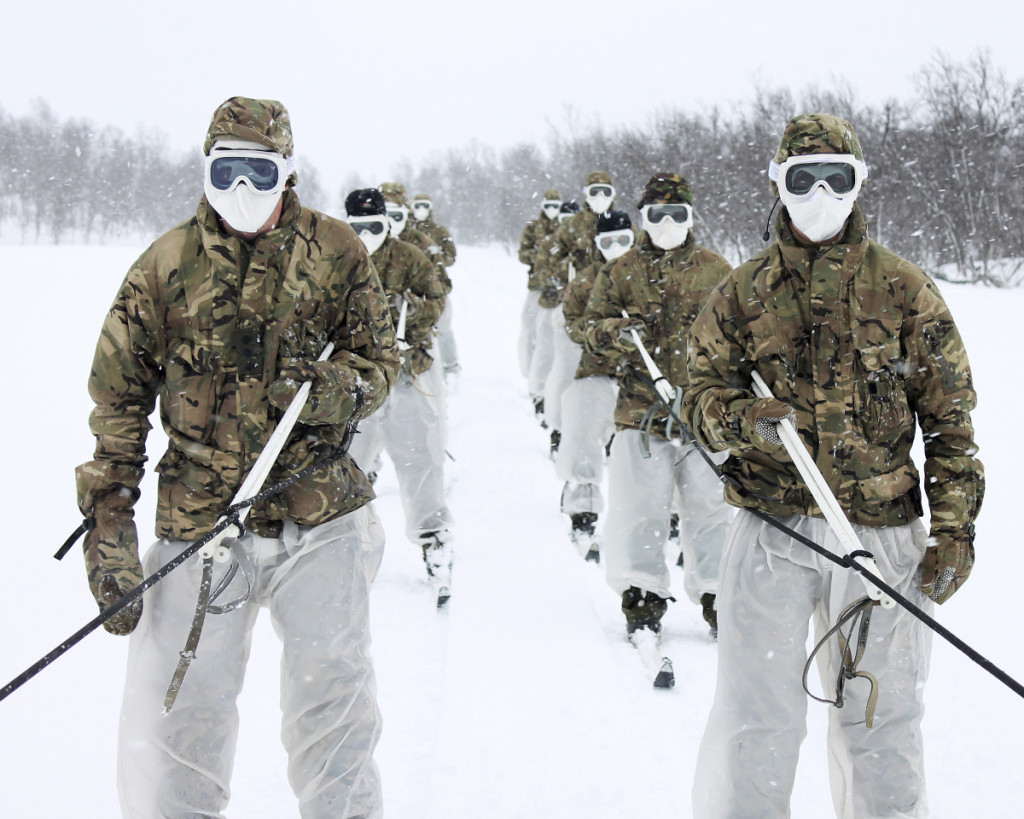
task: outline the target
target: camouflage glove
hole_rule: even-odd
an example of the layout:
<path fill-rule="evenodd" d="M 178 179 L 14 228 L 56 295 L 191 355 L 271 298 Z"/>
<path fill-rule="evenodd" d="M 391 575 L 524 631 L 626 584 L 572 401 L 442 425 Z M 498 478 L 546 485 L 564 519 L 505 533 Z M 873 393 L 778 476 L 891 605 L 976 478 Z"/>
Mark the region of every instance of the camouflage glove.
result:
<path fill-rule="evenodd" d="M 325 361 L 294 360 L 280 370 L 278 379 L 271 384 L 268 390 L 268 401 L 280 410 L 286 410 L 294 398 L 303 382 L 312 380 L 312 387 L 307 400 L 297 420 L 301 423 L 312 425 L 336 425 L 345 423 L 350 419 L 356 407 L 354 376 L 349 379 L 350 370 Z"/>
<path fill-rule="evenodd" d="M 87 534 L 84 543 L 84 555 L 90 589 L 101 611 L 115 603 L 126 593 L 143 582 L 142 568 L 139 561 L 137 535 L 133 517 L 133 505 L 138 496 L 137 490 L 118 487 L 99 498 L 89 518 L 96 524 Z M 105 630 L 116 635 L 128 635 L 134 630 L 142 614 L 143 600 L 139 597 L 103 623 Z"/>
<path fill-rule="evenodd" d="M 921 585 L 922 592 L 939 604 L 946 602 L 966 581 L 974 565 L 975 551 L 973 543 L 974 535 L 974 525 L 969 523 L 965 530 L 953 533 L 943 532 L 934 533 L 929 541 L 922 564 L 923 570 Z"/>
<path fill-rule="evenodd" d="M 617 336 L 612 341 L 613 346 L 617 349 L 624 352 L 631 352 L 637 349 L 631 331 L 635 331 L 641 341 L 646 337 L 647 329 L 644 323 L 635 319 L 623 319 Z"/>
<path fill-rule="evenodd" d="M 787 418 L 795 425 L 797 416 L 791 406 L 773 398 L 762 398 L 757 400 L 746 410 L 746 419 L 753 432 L 749 437 L 749 442 L 756 448 L 769 452 L 773 452 L 783 444 L 777 429 L 779 422 Z"/>

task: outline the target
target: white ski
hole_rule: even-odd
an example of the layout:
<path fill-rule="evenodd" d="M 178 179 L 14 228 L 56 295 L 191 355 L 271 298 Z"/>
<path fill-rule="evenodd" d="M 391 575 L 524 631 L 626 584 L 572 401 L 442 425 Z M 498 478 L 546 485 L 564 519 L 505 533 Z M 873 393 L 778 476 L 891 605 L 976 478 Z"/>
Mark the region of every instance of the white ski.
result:
<path fill-rule="evenodd" d="M 649 629 L 641 628 L 629 635 L 629 640 L 637 650 L 648 677 L 655 688 L 670 688 L 674 686 L 675 680 L 672 661 L 667 657 L 661 655 L 659 636 Z"/>

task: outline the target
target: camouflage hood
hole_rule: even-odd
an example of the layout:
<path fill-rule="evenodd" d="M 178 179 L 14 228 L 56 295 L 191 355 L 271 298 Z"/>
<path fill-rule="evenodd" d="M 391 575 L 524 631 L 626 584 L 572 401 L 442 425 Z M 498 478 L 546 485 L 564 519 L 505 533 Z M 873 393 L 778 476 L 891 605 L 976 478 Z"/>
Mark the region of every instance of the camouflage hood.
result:
<path fill-rule="evenodd" d="M 857 159 L 863 161 L 863 153 L 857 136 L 852 125 L 846 120 L 831 114 L 821 113 L 800 114 L 791 119 L 786 126 L 773 160 L 780 165 L 793 156 L 804 156 L 814 154 L 851 154 Z M 773 195 L 778 195 L 778 188 L 775 182 L 771 180 L 770 184 Z"/>
<path fill-rule="evenodd" d="M 405 186 L 397 182 L 385 182 L 381 184 L 379 189 L 386 201 L 391 203 L 409 208 L 409 201 L 407 195 Z"/>
<path fill-rule="evenodd" d="M 677 173 L 660 173 L 652 176 L 646 185 L 641 200 L 637 205 L 638 209 L 651 204 L 679 204 L 686 203 L 692 205 L 694 200 L 691 188 L 685 179 Z"/>

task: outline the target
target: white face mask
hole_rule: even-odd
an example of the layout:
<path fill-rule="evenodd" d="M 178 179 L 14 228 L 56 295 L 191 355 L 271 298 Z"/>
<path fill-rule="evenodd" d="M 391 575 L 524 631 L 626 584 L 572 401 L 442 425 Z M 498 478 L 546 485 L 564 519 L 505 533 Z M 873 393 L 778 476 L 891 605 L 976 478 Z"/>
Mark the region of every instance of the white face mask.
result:
<path fill-rule="evenodd" d="M 594 213 L 599 214 L 603 213 L 609 209 L 613 202 L 613 197 L 604 195 L 592 196 L 589 195 L 584 198 L 587 205 Z"/>
<path fill-rule="evenodd" d="M 388 216 L 391 227 L 391 235 L 397 237 L 404 231 L 409 221 L 409 209 L 404 206 L 397 206 L 389 203 L 390 206 L 387 208 Z M 391 218 L 392 213 L 399 213 L 403 216 L 400 220 Z"/>
<path fill-rule="evenodd" d="M 383 229 L 376 233 L 366 230 L 357 231 L 357 234 L 371 256 L 380 248 L 389 236 L 389 226 L 392 221 L 385 216 L 381 217 L 367 217 L 353 217 L 351 221 L 356 222 L 376 222 L 383 225 Z"/>
<path fill-rule="evenodd" d="M 655 246 L 663 250 L 669 250 L 679 247 L 686 241 L 693 223 L 692 210 L 687 221 L 681 224 L 666 216 L 656 223 L 651 223 L 648 217 L 648 210 L 650 206 L 645 205 L 641 210 L 643 227 Z"/>
<path fill-rule="evenodd" d="M 210 204 L 222 219 L 234 230 L 244 233 L 255 233 L 266 224 L 282 197 L 285 179 L 281 179 L 274 190 L 264 192 L 256 190 L 244 176 L 229 190 L 220 190 L 212 184 L 208 161 L 204 182 L 204 191 Z M 257 143 L 235 140 L 217 140 L 211 152 L 211 157 L 215 157 L 218 151 L 260 151 L 280 158 L 282 175 L 290 172 L 290 163 Z"/>
<path fill-rule="evenodd" d="M 787 209 L 794 227 L 812 242 L 820 242 L 837 235 L 842 229 L 852 211 L 857 195 L 838 198 L 820 187 L 808 200 L 799 202 L 787 201 L 789 197 L 784 188 L 780 188 L 780 199 Z"/>
<path fill-rule="evenodd" d="M 561 202 L 550 200 L 546 200 L 542 205 L 542 212 L 548 219 L 553 220 L 557 219 L 561 205 Z"/>
<path fill-rule="evenodd" d="M 417 203 L 413 205 L 413 212 L 414 218 L 418 221 L 425 221 L 429 219 L 431 212 L 431 206 L 429 205 Z"/>
<path fill-rule="evenodd" d="M 620 257 L 626 253 L 632 246 L 634 237 L 632 231 L 628 229 L 599 233 L 595 238 L 595 243 L 600 253 L 606 261 L 611 261 Z M 621 238 L 622 241 L 608 242 L 609 239 Z M 607 247 L 603 246 L 606 244 L 610 245 Z"/>

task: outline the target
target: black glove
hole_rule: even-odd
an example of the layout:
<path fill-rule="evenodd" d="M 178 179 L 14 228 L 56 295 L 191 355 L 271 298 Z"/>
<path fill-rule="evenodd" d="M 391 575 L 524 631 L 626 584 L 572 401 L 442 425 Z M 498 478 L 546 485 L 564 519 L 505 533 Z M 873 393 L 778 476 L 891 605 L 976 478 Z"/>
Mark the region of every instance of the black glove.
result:
<path fill-rule="evenodd" d="M 616 349 L 626 352 L 635 351 L 637 347 L 633 339 L 632 331 L 635 331 L 641 341 L 646 337 L 647 331 L 646 325 L 641 321 L 637 319 L 624 319 L 617 336 L 612 342 Z"/>

